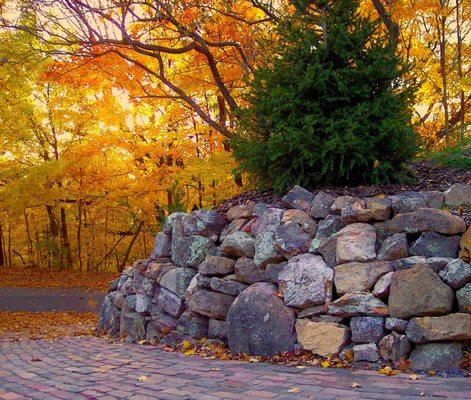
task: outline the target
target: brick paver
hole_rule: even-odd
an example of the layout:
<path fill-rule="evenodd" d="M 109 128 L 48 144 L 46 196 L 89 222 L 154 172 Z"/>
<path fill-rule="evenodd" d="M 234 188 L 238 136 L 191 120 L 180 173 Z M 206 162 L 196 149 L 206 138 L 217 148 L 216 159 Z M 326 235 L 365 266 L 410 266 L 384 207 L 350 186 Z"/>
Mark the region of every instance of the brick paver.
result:
<path fill-rule="evenodd" d="M 234 361 L 207 360 L 196 357 L 186 357 L 180 354 L 168 353 L 152 347 L 123 343 L 111 343 L 99 338 L 66 338 L 55 341 L 42 341 L 0 342 L 0 400 L 21 399 L 97 399 L 101 400 L 130 399 L 136 400 L 159 399 L 215 400 L 220 399 L 343 399 L 436 399 L 440 398 L 461 399 L 471 399 L 471 380 L 466 378 L 424 377 L 417 381 L 410 380 L 406 374 L 388 377 L 373 371 L 312 368 L 301 369 L 260 363 L 246 363 Z M 358 383 L 361 387 L 351 388 L 353 382 Z"/>

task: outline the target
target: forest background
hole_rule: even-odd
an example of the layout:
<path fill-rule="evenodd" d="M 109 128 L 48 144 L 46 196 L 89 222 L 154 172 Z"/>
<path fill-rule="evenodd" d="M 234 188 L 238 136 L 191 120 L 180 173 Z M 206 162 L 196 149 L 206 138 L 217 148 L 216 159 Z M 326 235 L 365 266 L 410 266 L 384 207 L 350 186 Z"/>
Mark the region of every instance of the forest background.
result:
<path fill-rule="evenodd" d="M 91 271 L 121 270 L 131 260 L 148 257 L 154 237 L 167 213 L 199 207 L 212 207 L 250 187 L 246 177 L 233 173 L 237 165 L 231 154 L 229 140 L 237 128 L 237 115 L 254 70 L 277 42 L 276 27 L 282 17 L 295 11 L 292 3 L 282 0 L 182 0 L 178 1 L 116 0 L 48 0 L 0 1 L 0 265 L 18 265 Z M 422 158 L 440 149 L 469 142 L 471 94 L 471 2 L 464 0 L 361 0 L 361 13 L 383 20 L 383 27 L 404 59 L 413 64 L 413 72 L 419 83 L 413 121 L 420 143 Z"/>

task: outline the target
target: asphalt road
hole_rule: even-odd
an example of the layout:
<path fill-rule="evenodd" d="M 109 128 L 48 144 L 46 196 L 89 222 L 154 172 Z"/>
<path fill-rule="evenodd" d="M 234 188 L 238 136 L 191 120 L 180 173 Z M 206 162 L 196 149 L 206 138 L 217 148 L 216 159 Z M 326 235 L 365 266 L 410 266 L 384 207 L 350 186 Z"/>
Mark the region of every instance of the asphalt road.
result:
<path fill-rule="evenodd" d="M 75 289 L 54 289 L 6 287 L 0 287 L 0 310 L 7 311 L 31 311 L 35 312 L 52 311 L 96 312 L 98 311 L 105 295 L 104 293 L 96 291 L 92 292 L 87 292 Z"/>

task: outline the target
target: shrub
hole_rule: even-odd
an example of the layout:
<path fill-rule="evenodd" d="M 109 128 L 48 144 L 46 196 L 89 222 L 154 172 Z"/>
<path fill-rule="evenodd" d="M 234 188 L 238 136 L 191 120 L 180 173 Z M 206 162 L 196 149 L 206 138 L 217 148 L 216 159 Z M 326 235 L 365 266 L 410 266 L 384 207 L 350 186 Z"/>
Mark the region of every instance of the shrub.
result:
<path fill-rule="evenodd" d="M 324 1 L 326 9 L 325 17 L 319 25 L 320 14 L 309 7 L 280 24 L 279 31 L 280 43 L 273 55 L 256 70 L 247 99 L 248 106 L 241 111 L 241 127 L 232 144 L 241 170 L 251 173 L 259 185 L 282 191 L 296 184 L 311 187 L 323 185 L 351 185 L 397 181 L 404 173 L 404 163 L 412 158 L 416 149 L 415 136 L 410 123 L 413 88 L 404 79 L 410 68 L 399 58 L 381 30 L 378 22 L 358 15 L 358 2 L 349 0 Z M 319 30 L 320 25 L 326 26 L 326 30 Z"/>
<path fill-rule="evenodd" d="M 432 157 L 432 160 L 436 163 L 441 165 L 464 169 L 471 170 L 471 137 L 467 137 L 461 142 L 459 142 L 453 146 L 444 149 L 436 152 Z"/>

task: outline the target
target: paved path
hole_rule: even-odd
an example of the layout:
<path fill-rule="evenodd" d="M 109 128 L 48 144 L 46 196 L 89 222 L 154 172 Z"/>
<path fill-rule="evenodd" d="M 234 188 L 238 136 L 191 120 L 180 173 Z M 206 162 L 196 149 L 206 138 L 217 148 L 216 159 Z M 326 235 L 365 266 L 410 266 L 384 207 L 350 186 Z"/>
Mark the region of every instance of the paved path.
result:
<path fill-rule="evenodd" d="M 51 311 L 93 312 L 98 311 L 104 297 L 103 293 L 96 291 L 90 292 L 74 289 L 67 289 L 53 288 L 49 289 L 35 288 L 0 287 L 0 310 L 11 311 L 32 311 L 36 312 Z"/>
<path fill-rule="evenodd" d="M 102 400 L 121 399 L 143 400 L 148 399 L 192 399 L 197 400 L 234 399 L 402 399 L 471 399 L 471 379 L 451 378 L 427 377 L 416 381 L 409 380 L 407 375 L 403 374 L 391 377 L 384 376 L 372 371 L 356 371 L 314 368 L 301 369 L 258 363 L 210 360 L 173 353 L 167 353 L 152 347 L 123 343 L 111 343 L 99 338 L 70 338 L 53 341 L 0 342 L 0 399 L 98 399 Z M 350 387 L 354 381 L 362 386 L 356 389 Z"/>

